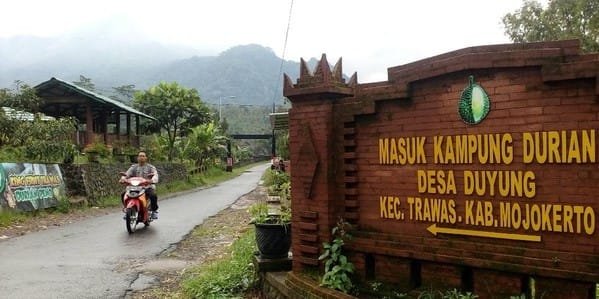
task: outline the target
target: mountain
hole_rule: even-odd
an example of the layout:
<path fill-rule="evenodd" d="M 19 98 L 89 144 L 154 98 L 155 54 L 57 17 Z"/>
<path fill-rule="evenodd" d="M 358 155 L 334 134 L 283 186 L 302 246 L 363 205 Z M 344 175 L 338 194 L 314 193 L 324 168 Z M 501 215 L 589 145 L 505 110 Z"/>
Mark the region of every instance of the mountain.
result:
<path fill-rule="evenodd" d="M 117 96 L 112 87 L 134 84 L 136 89 L 146 89 L 162 81 L 176 81 L 185 87 L 197 89 L 203 101 L 210 103 L 218 103 L 220 98 L 228 98 L 227 104 L 262 105 L 272 106 L 273 101 L 278 104 L 283 103 L 282 87 L 281 58 L 277 57 L 272 49 L 253 44 L 233 47 L 215 56 L 201 56 L 193 49 L 169 46 L 136 36 L 134 32 L 116 35 L 100 31 L 86 30 L 66 36 L 54 38 L 24 37 L 0 38 L 0 88 L 13 88 L 15 80 L 20 80 L 30 85 L 36 85 L 53 77 L 57 77 L 69 81 L 78 81 L 80 75 L 90 78 L 96 87 L 96 91 L 107 96 Z M 299 62 L 287 60 L 282 63 L 283 73 L 287 73 L 293 80 L 299 76 Z M 308 61 L 308 65 L 313 69 L 317 61 L 314 57 Z"/>
<path fill-rule="evenodd" d="M 234 96 L 233 102 L 242 104 L 263 105 L 271 105 L 274 99 L 278 104 L 283 99 L 282 92 L 283 79 L 280 73 L 281 59 L 275 55 L 271 49 L 256 45 L 236 46 L 214 57 L 196 57 L 177 61 L 158 69 L 148 81 L 156 82 L 163 80 L 177 81 L 184 86 L 196 88 L 204 100 L 208 102 L 218 102 L 220 96 L 224 98 Z M 296 79 L 299 72 L 299 63 L 291 61 L 284 61 L 282 66 L 283 72 Z"/>
<path fill-rule="evenodd" d="M 28 36 L 19 36 L 8 38 L 0 38 L 0 87 L 10 87 L 15 80 L 21 80 L 29 84 L 34 85 L 53 77 L 58 77 L 71 81 L 78 80 L 80 75 L 91 77 L 98 86 L 110 86 L 114 83 L 123 80 L 134 80 L 139 73 L 144 73 L 149 70 L 177 59 L 182 59 L 190 56 L 197 52 L 192 49 L 163 45 L 154 41 L 140 37 L 130 38 L 135 35 L 135 31 L 116 32 L 104 31 L 100 28 L 87 28 L 84 30 L 55 38 L 44 38 Z"/>

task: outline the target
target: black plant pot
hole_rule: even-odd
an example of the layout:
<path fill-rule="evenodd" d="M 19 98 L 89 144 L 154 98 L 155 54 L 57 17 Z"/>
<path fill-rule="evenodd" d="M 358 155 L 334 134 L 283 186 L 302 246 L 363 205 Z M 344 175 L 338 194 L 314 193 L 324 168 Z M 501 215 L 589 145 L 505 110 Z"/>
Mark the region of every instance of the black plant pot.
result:
<path fill-rule="evenodd" d="M 260 257 L 267 259 L 272 259 L 287 258 L 291 245 L 291 223 L 287 223 L 285 224 L 255 224 L 255 234 L 257 246 L 260 253 Z"/>

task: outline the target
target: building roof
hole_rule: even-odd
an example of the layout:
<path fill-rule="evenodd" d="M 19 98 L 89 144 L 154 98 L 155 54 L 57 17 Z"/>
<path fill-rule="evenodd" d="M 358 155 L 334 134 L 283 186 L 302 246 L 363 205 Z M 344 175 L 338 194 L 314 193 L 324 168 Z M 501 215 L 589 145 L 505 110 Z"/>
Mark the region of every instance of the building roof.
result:
<path fill-rule="evenodd" d="M 289 128 L 289 117 L 288 112 L 281 112 L 277 113 L 269 113 L 271 125 L 273 130 L 284 130 Z"/>
<path fill-rule="evenodd" d="M 34 87 L 37 91 L 41 91 L 53 88 L 59 86 L 67 89 L 80 95 L 90 99 L 100 104 L 102 104 L 123 110 L 152 120 L 156 120 L 155 118 L 131 107 L 125 104 L 89 90 L 79 86 L 67 81 L 53 77 L 49 80 L 41 83 Z"/>
<path fill-rule="evenodd" d="M 19 120 L 32 121 L 34 120 L 35 116 L 33 113 L 28 112 L 14 109 L 9 107 L 3 107 L 5 106 L 1 107 L 1 108 L 5 115 L 10 118 Z M 56 118 L 49 116 L 47 116 L 42 114 L 40 117 L 41 120 L 53 120 Z"/>

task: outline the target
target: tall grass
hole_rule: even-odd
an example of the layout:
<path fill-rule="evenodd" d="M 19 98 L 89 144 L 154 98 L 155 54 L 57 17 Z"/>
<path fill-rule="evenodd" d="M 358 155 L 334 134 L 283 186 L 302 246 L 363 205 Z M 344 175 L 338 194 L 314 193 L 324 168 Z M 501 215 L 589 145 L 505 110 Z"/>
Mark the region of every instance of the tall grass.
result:
<path fill-rule="evenodd" d="M 227 257 L 191 270 L 183 281 L 182 286 L 184 294 L 192 298 L 205 298 L 209 299 L 226 298 L 243 298 L 243 292 L 254 286 L 256 281 L 255 273 L 251 259 L 256 249 L 254 234 L 254 228 L 247 231 L 238 239 L 233 243 L 230 249 L 230 255 Z"/>
<path fill-rule="evenodd" d="M 28 217 L 25 213 L 11 210 L 3 210 L 1 211 L 0 212 L 0 227 L 6 227 L 19 222 L 24 221 Z"/>

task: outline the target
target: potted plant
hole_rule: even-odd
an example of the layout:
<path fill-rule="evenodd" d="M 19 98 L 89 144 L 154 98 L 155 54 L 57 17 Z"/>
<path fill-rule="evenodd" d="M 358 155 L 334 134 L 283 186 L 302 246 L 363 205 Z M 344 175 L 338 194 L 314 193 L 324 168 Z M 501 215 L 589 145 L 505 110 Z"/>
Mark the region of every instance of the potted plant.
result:
<path fill-rule="evenodd" d="M 84 152 L 87 156 L 89 162 L 95 162 L 95 163 L 99 162 L 98 157 L 107 158 L 110 154 L 110 149 L 104 144 L 100 142 L 94 142 L 94 143 L 86 145 L 85 149 L 84 147 Z"/>
<path fill-rule="evenodd" d="M 283 205 L 277 213 L 269 211 L 269 207 L 266 202 L 260 202 L 251 206 L 249 210 L 252 217 L 252 222 L 255 226 L 255 236 L 257 245 L 261 258 L 268 259 L 274 259 L 287 258 L 291 245 L 291 209 Z"/>
<path fill-rule="evenodd" d="M 119 139 L 121 140 L 116 140 L 112 142 L 113 149 L 112 153 L 114 158 L 119 162 L 129 162 L 131 154 L 132 155 L 137 155 L 137 152 L 135 148 L 129 144 L 129 141 L 124 139 Z"/>

